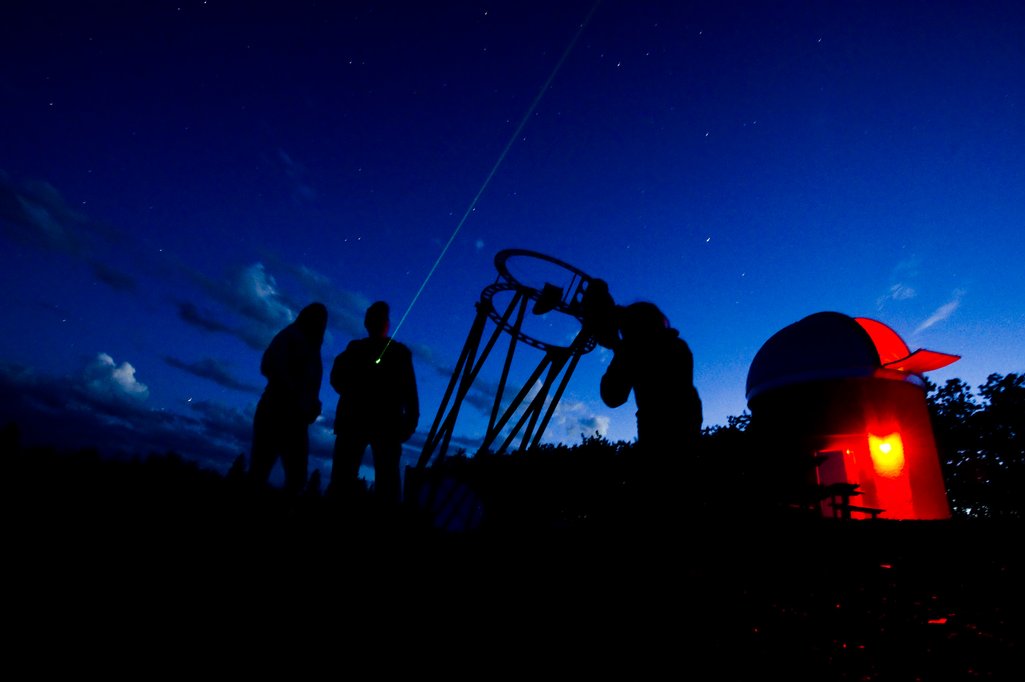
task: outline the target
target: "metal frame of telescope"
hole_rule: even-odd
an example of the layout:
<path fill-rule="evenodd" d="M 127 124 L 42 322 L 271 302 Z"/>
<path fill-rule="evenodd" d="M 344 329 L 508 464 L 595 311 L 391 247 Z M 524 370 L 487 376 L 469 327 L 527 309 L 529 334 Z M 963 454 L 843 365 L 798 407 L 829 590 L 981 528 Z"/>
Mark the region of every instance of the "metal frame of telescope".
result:
<path fill-rule="evenodd" d="M 521 433 L 520 448 L 534 447 L 539 443 L 552 417 L 580 357 L 594 349 L 596 341 L 585 328 L 583 314 L 584 295 L 593 279 L 582 271 L 560 260 L 537 252 L 519 249 L 506 249 L 496 254 L 495 263 L 499 275 L 496 281 L 483 289 L 476 307 L 476 315 L 417 464 L 419 470 L 446 456 L 461 405 L 503 331 L 510 336 L 500 380 L 495 395 L 485 436 L 478 452 L 492 449 L 503 431 L 512 421 L 511 429 L 494 452 L 502 454 Z M 554 310 L 569 315 L 581 323 L 581 329 L 568 346 L 559 346 L 536 339 L 522 330 L 528 304 L 532 301 L 535 315 Z M 561 288 L 547 283 L 540 289 L 525 285 L 510 273 L 507 262 L 512 257 L 536 258 L 566 270 L 572 275 L 568 286 Z M 542 350 L 545 354 L 504 411 L 501 406 L 515 352 L 520 343 Z M 494 304 L 494 296 L 501 292 L 512 292 L 512 300 L 500 313 Z M 527 401 L 532 388 L 544 374 L 540 390 Z M 484 342 L 488 320 L 496 325 Z M 549 402 L 548 397 L 554 386 L 555 390 Z"/>

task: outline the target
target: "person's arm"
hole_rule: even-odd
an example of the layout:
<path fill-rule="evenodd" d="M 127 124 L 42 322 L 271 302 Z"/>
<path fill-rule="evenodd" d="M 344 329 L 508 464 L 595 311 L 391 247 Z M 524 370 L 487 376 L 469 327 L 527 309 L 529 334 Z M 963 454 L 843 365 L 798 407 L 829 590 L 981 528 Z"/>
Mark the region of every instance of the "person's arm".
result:
<path fill-rule="evenodd" d="M 628 362 L 623 351 L 619 349 L 615 354 L 600 382 L 600 394 L 603 401 L 607 406 L 615 408 L 624 404 L 628 399 L 632 386 L 632 380 L 627 366 Z"/>
<path fill-rule="evenodd" d="M 297 361 L 301 349 L 297 348 L 292 328 L 287 327 L 273 338 L 261 358 L 261 372 L 267 379 L 268 388 L 276 398 L 276 402 L 281 406 L 292 405 L 291 409 L 298 409 L 298 401 L 302 400 L 301 389 L 303 378 L 298 373 L 305 371 Z"/>
<path fill-rule="evenodd" d="M 420 415 L 417 385 L 413 366 L 411 353 L 407 351 L 405 355 L 405 366 L 403 384 L 403 402 L 404 420 L 402 438 L 403 443 L 409 439 L 415 431 L 418 424 Z"/>
<path fill-rule="evenodd" d="M 302 401 L 302 415 L 307 424 L 312 424 L 320 416 L 322 409 L 322 404 L 319 396 L 322 382 L 323 370 L 323 365 L 319 347 L 312 349 L 306 363 Z"/>
<path fill-rule="evenodd" d="M 261 360 L 260 370 L 262 375 L 271 383 L 275 384 L 283 379 L 287 374 L 287 362 L 285 356 L 286 352 L 284 334 L 279 332 L 272 340 L 263 353 Z"/>
<path fill-rule="evenodd" d="M 346 348 L 346 349 L 335 358 L 330 376 L 330 384 L 339 395 L 342 395 L 346 390 L 349 383 L 352 349 L 352 341 Z"/>

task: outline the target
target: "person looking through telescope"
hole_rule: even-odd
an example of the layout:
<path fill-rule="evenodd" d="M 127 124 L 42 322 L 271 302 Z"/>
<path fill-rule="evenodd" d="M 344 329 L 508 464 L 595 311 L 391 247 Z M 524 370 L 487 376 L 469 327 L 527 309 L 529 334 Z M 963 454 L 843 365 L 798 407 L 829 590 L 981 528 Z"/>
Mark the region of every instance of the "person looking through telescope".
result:
<path fill-rule="evenodd" d="M 682 464 L 679 455 L 684 452 L 692 452 L 699 443 L 703 419 L 701 399 L 693 383 L 693 356 L 689 347 L 659 308 L 651 302 L 638 302 L 624 307 L 616 306 L 614 316 L 621 338 L 608 340 L 614 355 L 601 380 L 600 395 L 606 405 L 614 408 L 625 404 L 632 390 L 637 409 L 637 461 L 639 478 L 653 486 L 674 485 Z"/>

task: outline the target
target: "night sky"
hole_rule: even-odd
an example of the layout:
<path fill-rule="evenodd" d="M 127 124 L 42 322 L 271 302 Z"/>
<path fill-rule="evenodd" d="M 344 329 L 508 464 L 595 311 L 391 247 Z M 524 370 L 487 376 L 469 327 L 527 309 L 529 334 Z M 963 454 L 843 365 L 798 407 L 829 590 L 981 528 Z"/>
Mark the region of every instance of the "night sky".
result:
<path fill-rule="evenodd" d="M 469 330 L 481 290 L 495 280 L 494 254 L 508 247 L 542 252 L 607 281 L 618 304 L 651 299 L 692 347 L 706 427 L 743 413 L 746 372 L 757 350 L 774 332 L 812 313 L 828 310 L 878 319 L 897 331 L 910 346 L 963 355 L 960 361 L 926 376 L 938 384 L 956 376 L 977 387 L 989 374 L 1025 371 L 1025 4 L 1018 2 L 446 2 L 34 2 L 5 3 L 0 39 L 0 419 L 18 421 L 27 442 L 141 452 L 173 450 L 222 471 L 249 445 L 253 411 L 264 384 L 258 361 L 268 341 L 308 302 L 323 301 L 331 313 L 323 350 L 324 368 L 362 330 L 363 309 L 375 299 L 391 302 L 397 339 L 413 348 L 422 409 L 420 432 L 407 446 L 414 462 Z M 633 404 L 607 409 L 598 398 L 598 381 L 611 355 L 600 348 L 582 358 L 545 440 L 576 444 L 584 433 L 631 441 L 636 434 Z M 336 395 L 324 380 L 322 418 L 312 428 L 312 466 L 328 473 Z M 483 377 L 463 409 L 456 445 L 472 449 L 483 433 L 482 411 L 492 377 Z M 567 342 L 573 327 L 551 315 L 531 322 Z M 534 364 L 541 357 L 521 348 L 517 357 Z"/>

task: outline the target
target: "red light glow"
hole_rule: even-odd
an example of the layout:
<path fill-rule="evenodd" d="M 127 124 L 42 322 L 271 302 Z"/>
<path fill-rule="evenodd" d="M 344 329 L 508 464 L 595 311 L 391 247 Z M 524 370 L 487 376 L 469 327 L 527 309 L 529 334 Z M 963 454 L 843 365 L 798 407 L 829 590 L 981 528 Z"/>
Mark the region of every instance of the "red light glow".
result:
<path fill-rule="evenodd" d="M 886 478 L 896 478 L 902 473 L 905 464 L 904 447 L 900 434 L 895 432 L 884 436 L 868 435 L 870 454 L 876 474 Z"/>

